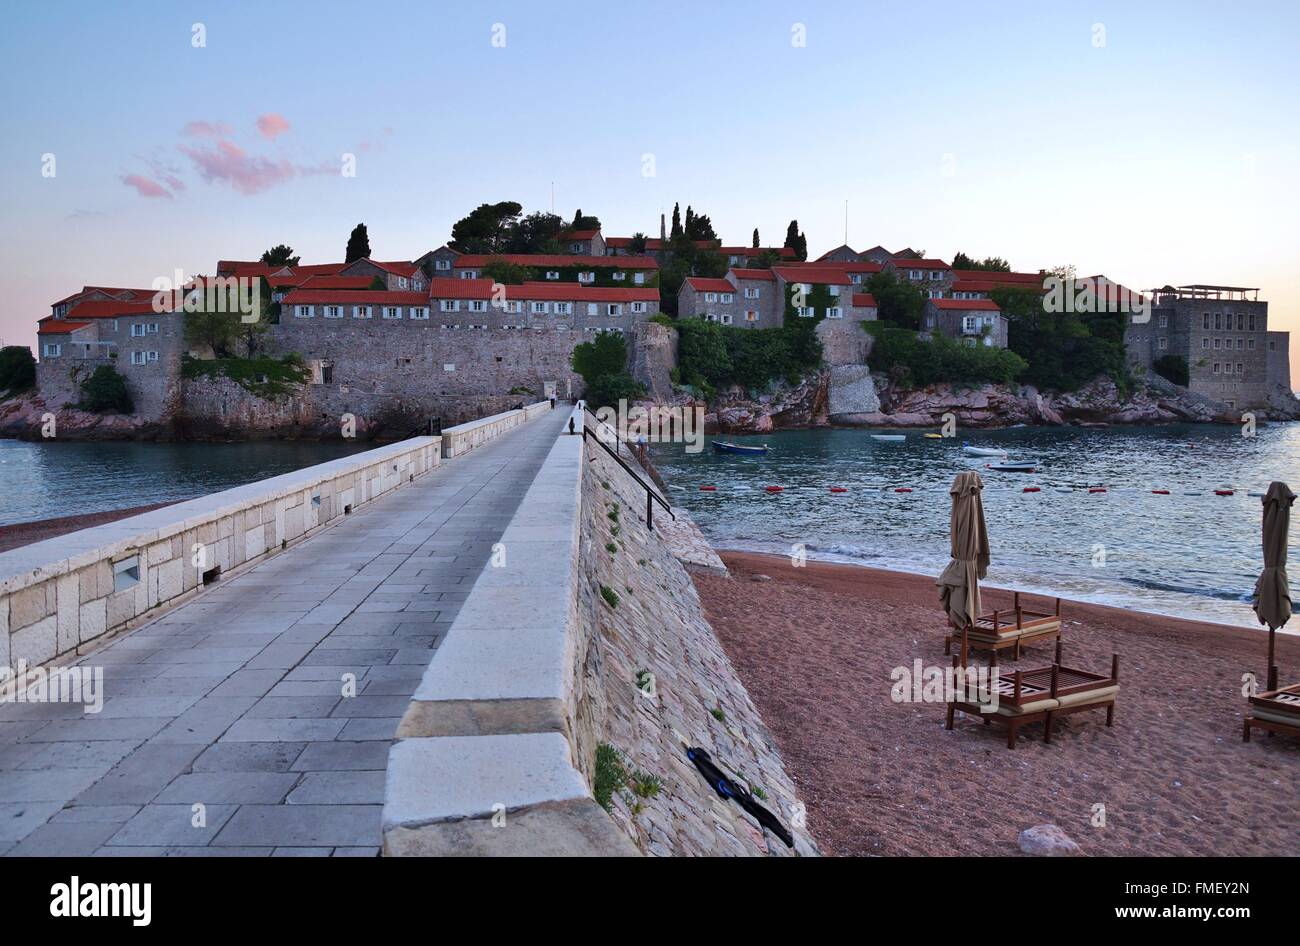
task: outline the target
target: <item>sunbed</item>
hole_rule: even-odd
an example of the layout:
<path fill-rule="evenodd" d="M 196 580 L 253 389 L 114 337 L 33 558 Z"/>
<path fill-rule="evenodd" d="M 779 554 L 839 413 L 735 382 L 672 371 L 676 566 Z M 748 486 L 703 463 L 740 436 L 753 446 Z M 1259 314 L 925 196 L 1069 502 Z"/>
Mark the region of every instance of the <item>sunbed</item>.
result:
<path fill-rule="evenodd" d="M 1244 719 L 1243 740 L 1250 742 L 1252 727 L 1267 731 L 1270 736 L 1275 732 L 1293 735 L 1300 735 L 1300 683 L 1283 688 L 1260 693 L 1250 698 L 1250 714 Z"/>
<path fill-rule="evenodd" d="M 1008 727 L 1008 748 L 1015 748 L 1018 730 L 1029 723 L 1045 722 L 1044 743 L 1050 743 L 1055 718 L 1084 710 L 1106 708 L 1106 726 L 1113 726 L 1115 703 L 1119 689 L 1119 655 L 1113 654 L 1110 675 L 1061 666 L 1061 645 L 1058 639 L 1054 663 L 1047 667 L 1016 671 L 1009 677 L 999 676 L 996 684 L 997 708 L 989 712 L 992 700 L 985 705 L 955 700 L 948 703 L 946 729 L 953 729 L 954 714 L 958 711 L 983 718 L 986 725 L 996 721 Z"/>
<path fill-rule="evenodd" d="M 1023 646 L 1035 641 L 1059 640 L 1061 628 L 1060 599 L 1056 598 L 1052 612 L 1028 609 L 1021 604 L 1020 593 L 1015 592 L 1012 611 L 995 610 L 982 616 L 965 630 L 968 649 L 996 651 L 1013 649 L 1013 659 L 1018 660 Z M 950 654 L 953 643 L 962 644 L 963 632 L 951 631 L 945 639 L 945 654 Z"/>

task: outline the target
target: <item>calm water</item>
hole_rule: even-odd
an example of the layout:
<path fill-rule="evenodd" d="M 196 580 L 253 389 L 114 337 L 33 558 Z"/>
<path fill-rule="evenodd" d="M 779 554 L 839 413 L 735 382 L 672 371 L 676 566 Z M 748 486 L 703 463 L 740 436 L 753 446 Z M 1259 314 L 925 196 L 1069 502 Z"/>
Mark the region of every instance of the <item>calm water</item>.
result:
<path fill-rule="evenodd" d="M 992 557 L 988 583 L 1154 612 L 1259 627 L 1248 601 L 1260 568 L 1260 497 L 1271 480 L 1282 479 L 1300 493 L 1300 423 L 1263 427 L 1249 440 L 1236 428 L 1201 425 L 1100 429 L 1020 428 L 967 434 L 972 445 L 998 447 L 1043 461 L 1038 474 L 1013 474 L 985 470 L 992 460 L 963 455 L 960 438 L 935 441 L 910 432 L 903 443 L 877 443 L 864 430 L 796 431 L 726 440 L 770 444 L 766 458 L 685 453 L 682 445 L 657 445 L 652 455 L 675 495 L 717 547 L 790 553 L 792 544 L 803 543 L 810 557 L 937 575 L 947 561 L 950 501 L 946 491 L 956 473 L 970 468 L 981 472 Z M 1291 530 L 1292 585 L 1300 574 L 1300 509 Z M 1213 495 L 1222 486 L 1238 490 L 1232 497 Z M 766 493 L 769 483 L 787 487 L 783 494 Z M 846 494 L 829 494 L 832 485 L 849 487 Z M 1089 494 L 1088 486 L 1107 486 L 1107 493 Z M 717 493 L 700 492 L 701 484 L 717 485 Z M 1041 487 L 1041 493 L 1023 493 L 1026 485 Z M 913 487 L 913 493 L 894 493 L 895 487 Z M 1170 490 L 1172 495 L 1152 495 L 1156 488 Z"/>
<path fill-rule="evenodd" d="M 35 443 L 0 439 L 0 525 L 192 498 L 302 468 L 370 448 L 367 444 L 277 442 L 236 444 L 76 443 Z"/>

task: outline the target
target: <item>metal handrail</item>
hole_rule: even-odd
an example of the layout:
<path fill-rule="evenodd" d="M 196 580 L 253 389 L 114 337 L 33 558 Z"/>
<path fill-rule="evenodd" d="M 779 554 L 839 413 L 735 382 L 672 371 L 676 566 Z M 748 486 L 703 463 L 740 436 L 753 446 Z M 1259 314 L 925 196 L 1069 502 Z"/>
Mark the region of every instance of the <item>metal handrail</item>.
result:
<path fill-rule="evenodd" d="M 590 437 L 628 472 L 647 493 L 647 508 L 646 512 L 648 528 L 653 529 L 653 503 L 658 502 L 674 521 L 676 517 L 668 503 L 625 462 L 619 455 L 600 439 L 599 435 L 595 433 L 584 422 L 583 427 L 583 439 Z"/>

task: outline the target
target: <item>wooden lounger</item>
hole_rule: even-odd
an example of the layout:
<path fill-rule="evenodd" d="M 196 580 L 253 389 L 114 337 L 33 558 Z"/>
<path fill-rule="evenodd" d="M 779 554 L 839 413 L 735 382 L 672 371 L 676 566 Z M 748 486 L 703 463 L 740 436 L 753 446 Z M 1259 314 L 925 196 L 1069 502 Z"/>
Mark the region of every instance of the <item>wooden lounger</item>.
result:
<path fill-rule="evenodd" d="M 1050 666 L 1026 671 L 1018 669 L 1011 678 L 1000 677 L 997 684 L 998 706 L 995 712 L 983 712 L 988 708 L 976 703 L 955 701 L 948 704 L 946 728 L 951 731 L 956 711 L 982 718 L 987 726 L 995 720 L 1008 726 L 1008 748 L 1015 749 L 1018 730 L 1025 725 L 1041 721 L 1045 723 L 1044 743 L 1051 743 L 1053 723 L 1057 717 L 1086 710 L 1106 708 L 1106 726 L 1113 726 L 1115 702 L 1119 688 L 1119 655 L 1113 654 L 1110 676 L 1061 666 L 1061 644 L 1058 638 L 1055 662 Z"/>
<path fill-rule="evenodd" d="M 1300 683 L 1283 688 L 1258 694 L 1250 698 L 1250 714 L 1244 720 L 1243 741 L 1250 742 L 1252 727 L 1266 731 L 1270 736 L 1275 732 L 1292 735 L 1300 735 Z"/>
<path fill-rule="evenodd" d="M 966 630 L 968 648 L 987 650 L 994 652 L 1009 648 L 1013 649 L 1013 659 L 1018 660 L 1023 645 L 1039 640 L 1059 640 L 1061 628 L 1060 599 L 1056 598 L 1052 612 L 1031 610 L 1022 606 L 1019 592 L 1015 592 L 1012 612 L 996 611 L 982 616 Z M 961 644 L 962 632 L 950 631 L 945 640 L 945 654 L 950 654 L 953 643 Z"/>

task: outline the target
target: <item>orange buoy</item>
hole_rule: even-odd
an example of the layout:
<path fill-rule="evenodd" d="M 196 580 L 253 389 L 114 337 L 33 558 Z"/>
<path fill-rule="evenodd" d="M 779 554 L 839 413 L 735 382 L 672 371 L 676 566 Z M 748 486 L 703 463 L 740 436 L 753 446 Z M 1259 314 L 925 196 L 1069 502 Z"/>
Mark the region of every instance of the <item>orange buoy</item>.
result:
<path fill-rule="evenodd" d="M 1151 492 L 1158 495 L 1169 495 L 1170 491 L 1167 489 L 1152 489 Z"/>
<path fill-rule="evenodd" d="M 699 487 L 699 491 L 716 491 L 717 487 L 713 485 L 703 485 Z"/>
<path fill-rule="evenodd" d="M 1103 493 L 1107 492 L 1107 489 L 1103 487 L 1093 487 L 1088 490 L 1089 493 Z"/>
<path fill-rule="evenodd" d="M 909 493 L 913 492 L 912 488 L 904 487 L 900 487 L 893 490 L 897 493 Z"/>
<path fill-rule="evenodd" d="M 785 487 L 773 485 L 766 486 L 766 491 L 770 493 L 778 493 L 783 491 Z"/>
<path fill-rule="evenodd" d="M 1027 486 L 1023 488 L 1023 493 L 1035 493 L 1040 492 L 1040 487 L 1034 486 Z"/>
<path fill-rule="evenodd" d="M 847 493 L 847 488 L 840 486 L 832 486 L 828 489 L 830 493 Z"/>
<path fill-rule="evenodd" d="M 1215 495 L 1224 496 L 1230 496 L 1234 495 L 1234 491 L 1231 489 L 1215 489 Z"/>

